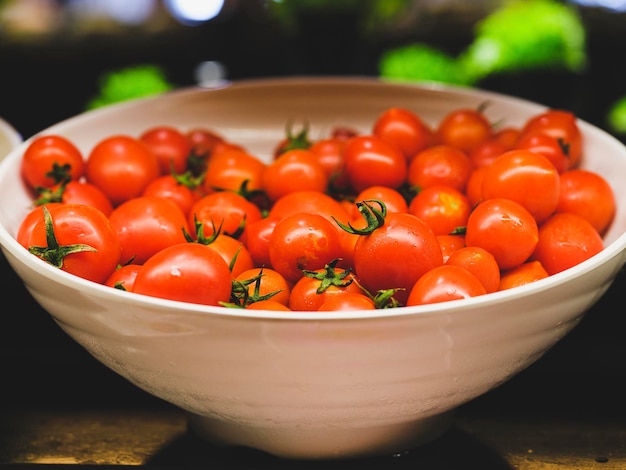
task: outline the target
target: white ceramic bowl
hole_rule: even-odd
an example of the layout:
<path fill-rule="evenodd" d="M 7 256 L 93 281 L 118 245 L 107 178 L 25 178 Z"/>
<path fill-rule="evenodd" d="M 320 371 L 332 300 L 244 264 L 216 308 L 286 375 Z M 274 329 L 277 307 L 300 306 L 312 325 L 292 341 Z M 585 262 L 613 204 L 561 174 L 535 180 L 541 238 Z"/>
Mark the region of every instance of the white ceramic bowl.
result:
<path fill-rule="evenodd" d="M 604 132 L 580 121 L 584 137 L 584 167 L 603 174 L 613 186 L 619 206 L 617 216 L 606 236 L 606 249 L 574 268 L 529 285 L 468 300 L 371 312 L 330 313 L 254 312 L 186 304 L 127 293 L 88 282 L 45 264 L 25 251 L 13 237 L 29 206 L 28 194 L 20 179 L 17 165 L 28 141 L 9 154 L 0 166 L 0 243 L 8 260 L 34 297 L 62 328 L 100 361 L 142 389 L 189 412 L 191 427 L 203 437 L 220 444 L 251 446 L 282 457 L 301 458 L 338 458 L 399 452 L 438 437 L 449 427 L 457 407 L 492 389 L 533 363 L 577 324 L 586 310 L 603 295 L 626 259 L 626 147 Z M 399 105 L 413 109 L 433 124 L 454 107 L 475 107 L 489 100 L 489 115 L 517 125 L 546 107 L 518 99 L 476 90 L 385 83 L 366 78 L 295 78 L 242 81 L 216 89 L 189 89 L 93 111 L 59 123 L 44 132 L 64 134 L 87 152 L 98 139 L 119 132 L 137 134 L 152 125 L 169 123 L 183 128 L 207 125 L 266 159 L 284 132 L 287 119 L 309 121 L 312 137 L 326 133 L 335 125 L 348 125 L 368 132 L 376 116 L 387 107 Z"/>
<path fill-rule="evenodd" d="M 21 143 L 23 139 L 16 129 L 4 119 L 0 117 L 0 159 L 7 155 L 7 154 Z"/>

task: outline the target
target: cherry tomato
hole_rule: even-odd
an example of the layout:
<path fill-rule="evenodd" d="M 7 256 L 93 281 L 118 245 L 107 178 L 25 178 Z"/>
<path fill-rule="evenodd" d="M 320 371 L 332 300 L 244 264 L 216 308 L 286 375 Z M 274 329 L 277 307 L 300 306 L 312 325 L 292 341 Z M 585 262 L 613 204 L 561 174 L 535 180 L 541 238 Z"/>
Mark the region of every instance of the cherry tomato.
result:
<path fill-rule="evenodd" d="M 408 306 L 429 304 L 461 299 L 465 299 L 486 294 L 487 292 L 480 280 L 470 271 L 462 267 L 454 265 L 443 265 L 431 269 L 418 279 L 410 291 L 406 305 Z"/>
<path fill-rule="evenodd" d="M 313 270 L 322 268 L 336 258 L 341 258 L 342 250 L 340 243 L 338 228 L 325 217 L 319 214 L 303 212 L 298 212 L 279 220 L 272 233 L 269 244 L 269 254 L 272 268 L 279 272 L 290 282 L 296 282 L 302 275 L 302 270 Z"/>
<path fill-rule="evenodd" d="M 484 177 L 486 168 L 484 167 L 478 167 L 473 169 L 470 174 L 465 189 L 465 193 L 471 206 L 473 207 L 484 199 L 482 190 Z"/>
<path fill-rule="evenodd" d="M 472 165 L 468 156 L 462 151 L 454 147 L 447 145 L 437 145 L 428 148 L 417 154 L 411 161 L 408 169 L 407 182 L 411 185 L 420 189 L 424 189 L 430 186 L 437 185 L 448 185 L 460 191 L 464 191 L 470 174 L 472 169 Z"/>
<path fill-rule="evenodd" d="M 230 300 L 232 278 L 228 265 L 216 251 L 202 244 L 185 242 L 169 246 L 159 251 L 146 261 L 137 274 L 133 288 L 133 292 L 154 297 L 179 301 L 217 306 Z"/>
<path fill-rule="evenodd" d="M 188 214 L 193 206 L 202 196 L 198 188 L 197 184 L 189 174 L 178 175 L 170 174 L 165 174 L 151 181 L 142 192 L 141 196 L 149 196 L 166 198 L 172 201 L 178 205 L 184 214 Z"/>
<path fill-rule="evenodd" d="M 550 275 L 558 273 L 576 265 L 588 259 L 601 251 L 604 247 L 602 238 L 590 222 L 586 219 L 576 214 L 568 213 L 556 213 L 540 226 L 538 242 L 532 258 L 539 261 Z"/>
<path fill-rule="evenodd" d="M 482 109 L 459 108 L 451 111 L 442 119 L 436 129 L 435 134 L 438 143 L 454 147 L 464 152 L 469 153 L 479 144 L 492 137 L 493 133 L 491 124 L 483 113 Z"/>
<path fill-rule="evenodd" d="M 468 155 L 473 167 L 474 168 L 483 167 L 489 165 L 495 158 L 511 149 L 505 143 L 493 137 L 478 144 Z"/>
<path fill-rule="evenodd" d="M 324 192 L 328 186 L 329 180 L 325 170 L 318 161 L 316 156 L 308 150 L 302 149 L 294 149 L 283 153 L 277 158 L 270 163 L 266 165 L 261 178 L 262 183 L 262 187 L 271 201 L 275 201 L 289 193 L 297 191 L 307 190 Z"/>
<path fill-rule="evenodd" d="M 457 229 L 464 227 L 467 221 L 471 208 L 469 200 L 466 195 L 453 187 L 442 185 L 437 185 L 424 188 L 411 200 L 408 212 L 418 217 L 428 224 L 436 235 L 451 234 Z"/>
<path fill-rule="evenodd" d="M 520 140 L 524 135 L 539 133 L 550 135 L 567 148 L 567 153 L 569 157 L 569 168 L 575 168 L 579 165 L 582 155 L 582 135 L 575 115 L 569 111 L 557 109 L 550 109 L 542 113 L 533 116 L 527 120 L 520 133 Z"/>
<path fill-rule="evenodd" d="M 406 200 L 402 193 L 396 189 L 384 186 L 371 186 L 361 191 L 355 198 L 355 201 L 368 200 L 378 200 L 383 202 L 386 206 L 387 212 L 408 212 L 409 208 Z M 360 217 L 360 214 L 355 204 L 351 204 L 353 216 Z"/>
<path fill-rule="evenodd" d="M 193 235 L 196 235 L 196 222 L 203 224 L 204 236 L 210 236 L 218 230 L 235 238 L 239 238 L 249 224 L 262 219 L 262 213 L 258 206 L 249 201 L 243 196 L 235 192 L 229 191 L 221 191 L 215 193 L 209 194 L 201 198 L 193 204 L 188 214 L 188 223 Z"/>
<path fill-rule="evenodd" d="M 186 217 L 178 206 L 170 200 L 158 197 L 148 196 L 140 196 L 126 201 L 115 208 L 109 217 L 110 222 L 121 243 L 121 262 L 126 263 L 131 261 L 137 264 L 143 264 L 146 260 L 165 247 L 187 241 L 184 233 L 189 231 Z"/>
<path fill-rule="evenodd" d="M 544 155 L 555 167 L 559 174 L 569 169 L 570 164 L 567 152 L 558 140 L 550 135 L 537 132 L 538 133 L 528 133 L 522 136 L 516 144 L 515 149 L 523 149 L 532 151 Z"/>
<path fill-rule="evenodd" d="M 492 254 L 502 270 L 510 269 L 524 263 L 533 253 L 538 243 L 538 227 L 534 218 L 527 209 L 518 203 L 509 199 L 496 198 L 485 200 L 477 205 L 470 214 L 467 221 L 465 237 L 466 245 L 481 247 Z"/>
<path fill-rule="evenodd" d="M 230 269 L 232 277 L 237 277 L 240 273 L 254 268 L 254 263 L 248 250 L 242 242 L 234 238 L 224 234 L 220 234 L 216 236 L 200 242 L 211 248 L 220 254 L 220 255 L 228 265 Z"/>
<path fill-rule="evenodd" d="M 498 290 L 503 290 L 524 285 L 542 279 L 547 278 L 549 275 L 543 266 L 539 261 L 531 260 L 509 270 L 502 272 L 501 275 Z"/>
<path fill-rule="evenodd" d="M 404 108 L 394 107 L 385 110 L 378 116 L 373 125 L 372 134 L 397 148 L 405 157 L 407 161 L 420 151 L 431 145 L 433 140 L 433 131 L 422 120 L 416 113 Z"/>
<path fill-rule="evenodd" d="M 204 190 L 208 193 L 218 190 L 241 191 L 245 182 L 247 190 L 252 191 L 262 189 L 262 177 L 266 164 L 254 156 L 245 151 L 237 149 L 231 149 L 218 152 L 211 156 L 208 162 L 207 171 L 204 178 L 203 186 Z"/>
<path fill-rule="evenodd" d="M 320 311 L 345 311 L 368 310 L 374 310 L 376 309 L 374 301 L 368 296 L 362 293 L 347 292 L 342 295 L 334 296 L 323 302 L 317 310 Z"/>
<path fill-rule="evenodd" d="M 85 173 L 85 163 L 81 151 L 68 139 L 59 135 L 46 135 L 35 138 L 25 150 L 21 160 L 21 175 L 32 190 L 41 187 L 48 188 L 64 181 L 71 180 L 78 181 Z"/>
<path fill-rule="evenodd" d="M 120 244 L 118 238 L 107 217 L 99 210 L 91 206 L 74 204 L 43 205 L 42 212 L 44 218 L 38 221 L 32 229 L 27 244 L 29 251 L 37 256 L 62 270 L 91 281 L 102 283 L 116 268 L 120 260 Z"/>
<path fill-rule="evenodd" d="M 135 264 L 125 264 L 117 267 L 103 283 L 104 285 L 126 291 L 131 292 L 133 291 L 134 282 L 138 273 L 141 268 L 141 265 Z"/>
<path fill-rule="evenodd" d="M 568 212 L 577 214 L 587 219 L 600 234 L 604 233 L 613 219 L 616 211 L 616 202 L 613 190 L 609 183 L 600 174 L 582 169 L 574 169 L 560 174 L 560 193 L 556 213 Z"/>
<path fill-rule="evenodd" d="M 492 138 L 503 144 L 510 150 L 514 148 L 521 134 L 521 129 L 517 127 L 512 126 L 508 126 L 495 130 Z"/>
<path fill-rule="evenodd" d="M 20 245 L 27 249 L 30 235 L 35 225 L 40 221 L 44 219 L 44 213 L 43 208 L 45 205 L 49 209 L 56 205 L 60 205 L 60 202 L 55 202 L 35 206 L 34 208 L 30 210 L 21 222 L 16 235 L 16 239 Z"/>
<path fill-rule="evenodd" d="M 261 267 L 256 267 L 243 271 L 236 276 L 234 281 L 238 281 L 246 294 L 248 302 L 244 306 L 254 302 L 270 299 L 286 306 L 288 305 L 291 288 L 290 283 L 279 273 L 271 268 Z"/>
<path fill-rule="evenodd" d="M 505 198 L 510 199 L 524 206 L 533 216 L 540 223 L 547 219 L 556 209 L 559 200 L 560 184 L 559 175 L 555 167 L 545 156 L 532 151 L 520 149 L 506 152 L 493 161 L 485 170 L 482 185 L 482 194 L 484 199 L 497 198 Z"/>
<path fill-rule="evenodd" d="M 149 128 L 139 136 L 139 140 L 145 143 L 158 159 L 162 175 L 163 174 L 175 173 L 180 174 L 188 170 L 188 160 L 192 152 L 192 144 L 186 135 L 174 127 L 162 125 Z"/>
<path fill-rule="evenodd" d="M 442 252 L 443 260 L 444 264 L 445 264 L 453 252 L 465 246 L 465 236 L 458 234 L 445 234 L 443 235 L 437 235 L 437 239 L 439 243 Z"/>
<path fill-rule="evenodd" d="M 385 186 L 396 188 L 402 185 L 406 178 L 407 170 L 407 161 L 403 154 L 390 144 L 380 138 L 373 135 L 359 135 L 347 141 L 344 150 L 345 171 L 351 187 L 357 193 L 371 186 Z"/>
<path fill-rule="evenodd" d="M 446 262 L 446 264 L 458 266 L 465 268 L 477 277 L 481 282 L 488 293 L 497 291 L 499 287 L 501 274 L 499 266 L 494 256 L 486 250 L 480 247 L 474 246 L 467 246 L 459 249 L 452 253 Z"/>
<path fill-rule="evenodd" d="M 113 135 L 105 138 L 98 142 L 88 156 L 86 170 L 86 177 L 88 181 L 97 186 L 109 197 L 114 207 L 127 200 L 141 195 L 147 185 L 153 180 L 160 176 L 160 168 L 158 159 L 144 143 L 135 138 L 124 135 Z"/>
<path fill-rule="evenodd" d="M 55 202 L 90 205 L 97 208 L 107 216 L 112 212 L 113 206 L 107 195 L 98 187 L 86 181 L 82 180 L 77 181 L 71 180 L 49 188 L 39 188 L 38 193 L 38 197 L 34 203 L 38 205 Z"/>
<path fill-rule="evenodd" d="M 363 286 L 372 294 L 385 289 L 399 289 L 395 297 L 400 303 L 404 303 L 412 286 L 425 272 L 444 263 L 439 242 L 432 230 L 424 221 L 409 213 L 388 213 L 384 218 L 384 223 L 376 227 L 370 233 L 359 236 L 354 248 L 354 261 L 355 273 Z"/>
<path fill-rule="evenodd" d="M 225 142 L 225 139 L 219 134 L 211 129 L 201 128 L 194 128 L 186 132 L 186 136 L 192 148 L 192 152 L 197 155 L 204 155 L 208 157 L 213 151 L 218 144 Z"/>
<path fill-rule="evenodd" d="M 317 311 L 326 302 L 332 298 L 341 297 L 349 293 L 364 294 L 359 286 L 355 281 L 353 274 L 349 271 L 335 267 L 331 262 L 331 265 L 318 269 L 301 276 L 299 280 L 292 286 L 289 301 L 289 306 L 291 310 L 298 311 Z"/>
<path fill-rule="evenodd" d="M 269 241 L 275 226 L 279 219 L 275 217 L 265 217 L 261 219 L 247 224 L 245 231 L 240 239 L 243 240 L 253 260 L 255 266 L 262 267 L 271 267 L 271 261 L 269 257 Z"/>
<path fill-rule="evenodd" d="M 348 187 L 347 175 L 345 174 L 343 153 L 346 141 L 346 139 L 338 137 L 330 137 L 314 141 L 308 150 L 317 157 L 317 160 L 324 169 L 326 174 L 329 179 L 329 186 L 337 191 L 345 191 Z"/>

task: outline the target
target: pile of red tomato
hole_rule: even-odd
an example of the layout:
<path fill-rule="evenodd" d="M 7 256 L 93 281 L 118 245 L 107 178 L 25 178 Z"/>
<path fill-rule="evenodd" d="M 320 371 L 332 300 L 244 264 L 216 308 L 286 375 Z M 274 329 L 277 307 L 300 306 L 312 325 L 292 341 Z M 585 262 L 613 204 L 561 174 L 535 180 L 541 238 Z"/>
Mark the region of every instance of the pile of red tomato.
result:
<path fill-rule="evenodd" d="M 44 135 L 33 140 L 25 150 L 21 165 L 23 180 L 32 189 L 34 205 L 20 227 L 16 239 L 33 254 L 67 272 L 110 287 L 156 297 L 224 307 L 299 311 L 369 309 L 417 305 L 478 296 L 533 282 L 572 267 L 604 249 L 602 237 L 615 214 L 615 197 L 603 176 L 580 168 L 583 140 L 574 114 L 553 108 L 530 118 L 520 127 L 496 127 L 481 109 L 455 109 L 433 126 L 408 109 L 390 107 L 379 115 L 368 133 L 356 132 L 348 126 L 334 128 L 323 138 L 312 140 L 305 126 L 276 143 L 272 162 L 263 162 L 245 148 L 208 128 L 185 130 L 165 125 L 147 129 L 140 136 L 112 135 L 97 142 L 86 156 L 62 135 Z"/>

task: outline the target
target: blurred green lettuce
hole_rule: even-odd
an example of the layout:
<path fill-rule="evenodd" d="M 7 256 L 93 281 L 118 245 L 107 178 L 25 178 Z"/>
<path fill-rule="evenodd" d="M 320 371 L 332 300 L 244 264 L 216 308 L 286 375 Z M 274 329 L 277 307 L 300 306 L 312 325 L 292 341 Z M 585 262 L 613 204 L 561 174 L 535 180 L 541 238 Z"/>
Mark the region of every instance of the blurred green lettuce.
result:
<path fill-rule="evenodd" d="M 554 0 L 511 0 L 476 24 L 474 31 L 474 41 L 455 58 L 425 44 L 413 44 L 390 50 L 383 54 L 379 63 L 380 75 L 387 79 L 426 81 L 438 81 L 462 85 L 471 85 L 491 74 L 538 69 L 563 69 L 575 72 L 583 70 L 586 64 L 586 33 L 578 12 L 573 7 Z"/>
<path fill-rule="evenodd" d="M 175 87 L 167 79 L 163 70 L 159 67 L 154 65 L 147 64 L 133 66 L 104 73 L 100 78 L 100 87 L 99 94 L 90 100 L 85 107 L 88 109 L 93 109 L 119 102 L 159 94 L 170 90 Z"/>

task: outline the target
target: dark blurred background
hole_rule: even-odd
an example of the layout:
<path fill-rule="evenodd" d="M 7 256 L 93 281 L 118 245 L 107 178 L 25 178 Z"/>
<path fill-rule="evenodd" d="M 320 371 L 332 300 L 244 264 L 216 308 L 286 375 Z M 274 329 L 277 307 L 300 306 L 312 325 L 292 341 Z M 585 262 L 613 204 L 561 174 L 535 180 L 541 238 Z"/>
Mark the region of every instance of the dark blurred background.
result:
<path fill-rule="evenodd" d="M 476 27 L 507 4 L 503 1 L 421 0 L 338 1 L 330 0 L 227 0 L 223 2 L 134 0 L 0 0 L 0 114 L 26 138 L 57 122 L 84 111 L 94 98 L 102 94 L 103 78 L 141 64 L 157 67 L 170 87 L 190 87 L 210 78 L 240 79 L 262 77 L 309 75 L 397 75 L 398 58 L 391 69 L 382 68 L 385 55 L 413 44 L 427 45 L 428 54 L 406 54 L 407 78 L 449 80 L 530 99 L 552 107 L 568 109 L 626 142 L 626 131 L 609 118 L 616 105 L 626 94 L 626 2 L 539 2 L 551 15 L 553 3 L 570 8 L 583 32 L 583 40 L 565 17 L 565 26 L 555 32 L 542 29 L 542 21 L 525 29 L 525 17 L 512 15 L 503 19 L 516 43 L 505 59 L 512 59 L 480 75 L 458 77 L 457 59 L 467 56 L 480 35 Z M 0 328 L 0 360 L 3 364 L 3 392 L 16 401 L 35 403 L 42 400 L 59 400 L 73 403 L 108 389 L 103 400 L 134 397 L 140 400 L 150 399 L 101 366 L 61 332 L 45 312 L 40 310 L 2 257 L 2 322 Z M 580 326 L 530 369 L 486 397 L 490 404 L 515 402 L 516 407 L 554 406 L 557 401 L 564 409 L 593 399 L 599 408 L 610 402 L 602 398 L 624 396 L 623 380 L 626 375 L 624 337 L 624 298 L 625 276 L 622 272 L 609 292 L 584 319 Z M 199 77 L 200 64 L 211 63 L 218 75 Z M 81 387 L 54 387 L 46 384 L 74 383 L 79 376 Z M 196 16 L 184 9 L 195 6 L 208 8 Z M 568 47 L 581 54 L 570 59 Z"/>

